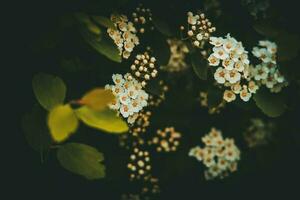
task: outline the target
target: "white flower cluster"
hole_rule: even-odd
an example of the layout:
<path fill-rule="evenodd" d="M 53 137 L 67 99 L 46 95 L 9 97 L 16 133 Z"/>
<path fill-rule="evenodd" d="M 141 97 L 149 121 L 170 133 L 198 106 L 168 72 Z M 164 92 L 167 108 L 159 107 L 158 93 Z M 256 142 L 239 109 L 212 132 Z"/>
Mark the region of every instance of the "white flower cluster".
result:
<path fill-rule="evenodd" d="M 137 54 L 133 64 L 131 66 L 132 73 L 135 77 L 136 79 L 140 81 L 143 87 L 145 87 L 147 83 L 151 78 L 155 78 L 157 76 L 158 72 L 155 65 L 156 65 L 156 58 L 149 55 L 149 54 L 147 51 L 142 54 Z"/>
<path fill-rule="evenodd" d="M 251 68 L 251 75 L 258 84 L 263 85 L 270 89 L 271 92 L 276 92 L 276 93 L 281 91 L 283 87 L 287 86 L 288 84 L 283 75 L 279 72 L 278 67 L 276 60 L 277 46 L 274 42 L 266 41 L 259 41 L 259 46 L 261 47 L 254 47 L 252 51 L 252 54 L 256 57 L 260 59 L 261 63 Z"/>
<path fill-rule="evenodd" d="M 272 136 L 272 133 L 274 129 L 274 124 L 271 122 L 266 122 L 261 119 L 257 118 L 253 118 L 255 119 L 251 119 L 251 123 L 244 133 L 244 138 L 248 146 L 251 148 L 262 145 L 267 144 L 270 140 Z"/>
<path fill-rule="evenodd" d="M 123 15 L 111 15 L 111 20 L 114 24 L 116 28 L 108 28 L 107 31 L 110 37 L 113 39 L 119 50 L 120 54 L 123 58 L 128 59 L 135 46 L 139 45 L 139 39 L 136 34 L 136 28 L 135 28 L 133 23 L 129 21 L 128 20 L 127 16 Z"/>
<path fill-rule="evenodd" d="M 170 72 L 178 72 L 182 71 L 186 69 L 188 65 L 187 64 L 185 61 L 186 55 L 189 51 L 188 48 L 185 43 L 179 40 L 173 39 L 168 39 L 167 41 L 170 47 L 170 58 L 168 63 L 166 66 L 162 66 L 162 69 L 167 71 Z"/>
<path fill-rule="evenodd" d="M 150 9 L 148 8 L 144 8 L 142 4 L 140 4 L 135 10 L 132 14 L 133 20 L 133 21 L 138 29 L 140 33 L 144 33 L 146 29 L 145 28 L 146 25 L 150 26 L 150 30 L 153 30 L 154 28 L 152 23 L 148 23 L 151 22 L 152 22 L 152 13 Z"/>
<path fill-rule="evenodd" d="M 188 12 L 187 14 L 188 18 L 188 28 L 187 33 L 188 37 L 192 40 L 192 44 L 196 47 L 201 48 L 203 48 L 204 45 L 209 38 L 211 33 L 212 33 L 217 29 L 211 25 L 213 24 L 206 18 L 206 17 L 204 13 L 194 15 L 192 12 Z M 181 30 L 184 30 L 184 28 L 185 27 L 181 26 Z"/>
<path fill-rule="evenodd" d="M 221 131 L 212 128 L 210 132 L 202 138 L 203 143 L 204 141 L 205 147 L 203 148 L 197 146 L 191 149 L 189 153 L 189 156 L 195 157 L 198 161 L 202 161 L 204 165 L 208 168 L 204 174 L 206 179 L 208 180 L 219 177 L 222 178 L 226 176 L 231 172 L 237 171 L 237 163 L 240 159 L 240 152 L 238 148 L 235 144 L 233 139 L 227 138 L 223 139 Z"/>
<path fill-rule="evenodd" d="M 210 37 L 210 44 L 214 45 L 213 49 L 213 53 L 208 57 L 208 61 L 210 66 L 219 66 L 214 73 L 214 77 L 218 84 L 222 84 L 230 89 L 225 90 L 223 97 L 225 101 L 230 102 L 236 100 L 236 94 L 239 94 L 241 99 L 248 102 L 254 92 L 255 93 L 258 88 L 254 81 L 249 81 L 249 73 L 250 69 L 249 65 L 248 52 L 244 48 L 241 42 L 239 42 L 228 34 L 225 38 L 219 37 Z M 247 84 L 241 84 L 243 79 Z"/>
<path fill-rule="evenodd" d="M 119 111 L 124 118 L 128 118 L 128 123 L 133 123 L 134 121 L 130 119 L 134 114 L 139 112 L 143 107 L 147 106 L 148 94 L 142 89 L 142 85 L 135 79 L 134 79 L 130 73 L 128 73 L 124 75 L 124 77 L 120 74 L 113 74 L 112 77 L 113 81 L 115 85 L 106 85 L 105 88 L 111 90 L 112 92 L 116 97 L 115 101 L 108 106 L 112 109 Z"/>

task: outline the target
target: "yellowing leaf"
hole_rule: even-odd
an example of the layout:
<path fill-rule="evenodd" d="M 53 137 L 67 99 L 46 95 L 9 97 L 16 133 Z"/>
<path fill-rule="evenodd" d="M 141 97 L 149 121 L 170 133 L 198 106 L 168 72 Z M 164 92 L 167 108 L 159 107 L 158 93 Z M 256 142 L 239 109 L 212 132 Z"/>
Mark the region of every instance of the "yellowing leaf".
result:
<path fill-rule="evenodd" d="M 128 127 L 126 123 L 118 116 L 117 116 L 116 112 L 108 108 L 102 111 L 98 112 L 91 109 L 86 106 L 83 106 L 75 111 L 77 117 L 81 120 L 87 125 L 91 127 L 95 128 L 111 133 L 123 133 L 128 131 Z"/>
<path fill-rule="evenodd" d="M 107 106 L 107 104 L 111 103 L 114 99 L 115 98 L 111 91 L 103 89 L 104 88 L 98 88 L 91 91 L 84 95 L 84 96 L 80 101 L 80 103 L 87 106 L 92 109 L 96 111 L 100 111 L 106 108 Z"/>
<path fill-rule="evenodd" d="M 68 103 L 67 105 L 60 105 L 52 109 L 49 114 L 48 119 L 48 126 L 53 139 L 57 142 L 61 142 L 68 138 L 69 136 L 77 130 L 78 126 L 78 120 L 74 112 Z"/>

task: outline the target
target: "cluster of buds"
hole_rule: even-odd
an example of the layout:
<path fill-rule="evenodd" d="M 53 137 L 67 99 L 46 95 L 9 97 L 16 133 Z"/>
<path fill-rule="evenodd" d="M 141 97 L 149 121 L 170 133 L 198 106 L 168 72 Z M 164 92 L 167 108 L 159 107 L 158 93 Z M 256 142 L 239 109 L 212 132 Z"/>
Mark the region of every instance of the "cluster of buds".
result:
<path fill-rule="evenodd" d="M 204 173 L 206 179 L 209 180 L 219 177 L 220 178 L 227 176 L 229 172 L 233 172 L 237 170 L 237 163 L 240 159 L 240 151 L 236 145 L 233 139 L 225 138 L 224 140 L 221 131 L 212 128 L 210 132 L 202 138 L 203 143 L 204 141 L 205 147 L 203 148 L 197 146 L 191 149 L 189 153 L 189 156 L 195 157 L 198 161 L 202 161 L 204 165 L 208 168 Z"/>
<path fill-rule="evenodd" d="M 186 62 L 185 61 L 186 56 L 189 51 L 188 47 L 187 46 L 183 41 L 175 39 L 168 39 L 167 41 L 170 47 L 170 58 L 168 63 L 166 66 L 162 66 L 162 69 L 167 71 L 170 72 L 179 72 L 185 70 L 188 66 Z"/>
<path fill-rule="evenodd" d="M 210 19 L 207 19 L 204 13 L 196 14 L 195 16 L 192 12 L 188 12 L 187 14 L 188 18 L 188 27 L 186 31 L 186 32 L 188 36 L 191 40 L 193 45 L 198 48 L 203 48 L 205 44 L 208 40 L 210 38 L 211 34 L 212 33 L 216 31 L 216 29 L 209 20 Z M 184 26 L 182 26 L 180 27 L 182 31 L 185 30 Z"/>
<path fill-rule="evenodd" d="M 135 46 L 139 45 L 139 39 L 136 34 L 136 30 L 132 22 L 128 21 L 128 20 L 127 16 L 123 15 L 111 15 L 111 21 L 114 23 L 115 27 L 113 28 L 109 28 L 108 27 L 107 32 L 112 39 L 113 39 L 119 50 L 120 54 L 123 58 L 128 59 Z"/>
<path fill-rule="evenodd" d="M 166 92 L 170 89 L 169 88 L 162 79 L 161 81 L 160 79 L 159 84 L 160 89 L 161 87 L 161 94 L 159 96 L 155 96 L 150 94 L 148 100 L 148 105 L 153 107 L 157 107 L 165 100 L 165 96 Z"/>
<path fill-rule="evenodd" d="M 154 177 L 151 174 L 150 176 L 146 178 L 145 182 L 145 186 L 142 188 L 142 192 L 141 193 L 145 195 L 145 194 L 154 195 L 159 193 L 160 191 L 159 183 L 159 179 Z"/>
<path fill-rule="evenodd" d="M 181 133 L 175 131 L 174 127 L 168 127 L 163 130 L 157 130 L 156 134 L 157 135 L 153 137 L 152 140 L 148 141 L 149 146 L 150 145 L 154 145 L 156 149 L 157 152 L 167 152 L 176 151 L 180 143 Z"/>
<path fill-rule="evenodd" d="M 149 152 L 147 151 L 140 150 L 138 147 L 134 148 L 132 153 L 130 156 L 130 160 L 128 164 L 127 163 L 127 167 L 130 171 L 130 180 L 142 180 L 140 179 L 146 180 L 148 179 L 151 171 L 151 167 L 150 160 Z"/>
<path fill-rule="evenodd" d="M 150 56 L 148 52 L 147 51 L 142 54 L 137 54 L 133 64 L 131 66 L 132 73 L 135 78 L 141 82 L 142 86 L 145 87 L 147 83 L 150 79 L 154 78 L 157 76 L 158 72 L 155 65 L 156 64 L 156 60 L 155 57 Z"/>
<path fill-rule="evenodd" d="M 244 133 L 244 138 L 247 144 L 250 148 L 262 145 L 267 144 L 270 139 L 272 135 L 272 132 L 274 128 L 274 124 L 270 122 L 267 123 L 262 120 L 263 119 L 256 118 L 255 119 L 251 119 L 251 123 L 250 125 Z"/>
<path fill-rule="evenodd" d="M 217 105 L 213 107 L 209 107 L 208 104 L 208 93 L 206 92 L 200 92 L 200 105 L 203 107 L 207 107 L 208 109 L 208 113 L 211 114 L 216 114 L 220 113 L 221 109 L 223 109 L 224 108 L 226 104 L 225 101 L 220 101 L 222 102 Z"/>
<path fill-rule="evenodd" d="M 131 126 L 130 125 L 129 133 L 127 134 L 121 134 L 119 137 L 119 144 L 121 147 L 125 147 L 126 149 L 130 149 L 131 147 L 135 147 L 139 146 L 144 145 L 145 142 L 142 136 L 146 131 L 147 128 L 150 124 L 150 118 L 152 114 L 151 111 L 146 111 L 142 110 L 142 111 L 133 115 L 133 122 Z"/>
<path fill-rule="evenodd" d="M 133 21 L 139 32 L 143 34 L 144 33 L 146 29 L 150 26 L 150 30 L 153 30 L 154 28 L 152 21 L 152 13 L 150 9 L 148 8 L 144 8 L 142 4 L 140 4 L 135 10 L 132 14 L 133 20 Z M 145 27 L 147 26 L 147 28 Z"/>
<path fill-rule="evenodd" d="M 155 198 L 156 196 L 160 191 L 159 180 L 151 175 L 150 175 L 146 177 L 140 185 L 141 185 L 141 187 L 137 193 L 122 194 L 121 199 L 122 200 L 149 200 Z"/>

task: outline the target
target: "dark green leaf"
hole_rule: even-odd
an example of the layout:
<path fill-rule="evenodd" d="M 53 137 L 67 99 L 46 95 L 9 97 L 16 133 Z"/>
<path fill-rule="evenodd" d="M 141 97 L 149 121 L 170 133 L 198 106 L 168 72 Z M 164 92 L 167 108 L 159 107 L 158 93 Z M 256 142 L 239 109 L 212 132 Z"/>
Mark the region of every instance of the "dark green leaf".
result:
<path fill-rule="evenodd" d="M 202 58 L 200 53 L 199 53 L 196 52 L 191 55 L 191 61 L 193 69 L 197 76 L 202 80 L 207 80 L 207 76 L 208 66 L 207 62 Z"/>
<path fill-rule="evenodd" d="M 92 16 L 92 19 L 98 24 L 102 26 L 107 28 L 111 28 L 113 29 L 115 28 L 114 24 L 109 18 L 101 16 Z"/>
<path fill-rule="evenodd" d="M 66 91 L 66 87 L 63 81 L 63 80 L 58 77 L 51 75 L 43 73 L 39 73 L 33 77 L 32 84 L 34 93 L 38 101 L 46 110 L 50 110 L 55 106 L 63 103 L 65 99 Z"/>
<path fill-rule="evenodd" d="M 84 144 L 76 143 L 67 143 L 59 148 L 57 152 L 57 157 L 61 165 L 66 169 L 76 174 L 83 176 L 89 180 L 98 179 L 105 177 L 105 166 L 100 162 L 104 160 L 103 154 L 99 152 L 93 147 Z"/>
<path fill-rule="evenodd" d="M 253 25 L 253 27 L 259 34 L 269 37 L 275 37 L 279 34 L 279 30 L 275 29 L 271 22 L 269 21 L 264 21 L 257 23 Z"/>
<path fill-rule="evenodd" d="M 93 23 L 87 15 L 83 13 L 78 13 L 77 12 L 76 17 L 80 23 L 79 29 L 85 41 L 98 52 L 111 60 L 116 62 L 120 62 L 122 61 L 121 56 L 117 47 L 112 40 L 105 31 L 99 31 L 103 34 L 97 34 L 98 29 L 101 30 L 95 23 Z"/>
<path fill-rule="evenodd" d="M 286 106 L 283 97 L 282 98 L 281 94 L 275 94 L 270 92 L 266 89 L 261 87 L 253 97 L 256 103 L 256 104 L 262 111 L 264 113 L 270 117 L 277 117 L 284 113 Z"/>
<path fill-rule="evenodd" d="M 284 31 L 282 31 L 278 36 L 276 39 L 278 46 L 278 60 L 280 61 L 284 61 L 289 60 L 296 57 L 298 53 L 300 45 L 300 39 L 298 35 L 294 34 L 289 34 L 288 32 Z"/>
<path fill-rule="evenodd" d="M 151 42 L 151 46 L 153 50 L 153 54 L 156 58 L 158 65 L 162 65 L 166 66 L 169 62 L 170 56 L 170 48 L 165 37 L 159 33 L 155 34 L 153 34 L 153 41 Z"/>
<path fill-rule="evenodd" d="M 172 36 L 172 32 L 170 28 L 167 23 L 156 17 L 153 17 L 152 21 L 155 27 L 160 32 L 164 35 L 168 37 L 171 37 Z"/>
<path fill-rule="evenodd" d="M 51 139 L 46 123 L 46 114 L 44 110 L 40 107 L 39 106 L 35 106 L 32 111 L 32 112 L 25 115 L 22 119 L 22 126 L 25 133 L 25 136 L 27 141 L 32 148 L 36 151 L 42 154 L 49 149 L 49 147 L 51 144 Z"/>
<path fill-rule="evenodd" d="M 211 108 L 218 106 L 222 101 L 223 99 L 223 94 L 221 90 L 215 87 L 212 86 L 208 88 L 208 97 L 207 95 L 208 101 L 208 107 Z"/>

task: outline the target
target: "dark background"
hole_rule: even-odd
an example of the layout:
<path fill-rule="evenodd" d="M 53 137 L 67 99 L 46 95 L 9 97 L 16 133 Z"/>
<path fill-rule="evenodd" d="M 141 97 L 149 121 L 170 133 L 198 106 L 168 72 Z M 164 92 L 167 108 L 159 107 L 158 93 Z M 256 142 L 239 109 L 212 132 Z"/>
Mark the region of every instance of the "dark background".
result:
<path fill-rule="evenodd" d="M 8 40 L 12 55 L 10 59 L 12 75 L 2 77 L 10 79 L 8 83 L 17 87 L 11 91 L 13 99 L 9 104 L 14 107 L 5 106 L 13 120 L 8 133 L 13 136 L 13 140 L 5 142 L 6 148 L 4 152 L 10 159 L 5 165 L 9 168 L 3 172 L 8 176 L 5 189 L 11 197 L 20 196 L 32 199 L 53 198 L 118 199 L 120 194 L 129 192 L 139 185 L 133 186 L 128 183 L 125 165 L 128 154 L 118 147 L 118 141 L 116 137 L 103 134 L 85 127 L 81 126 L 78 132 L 71 140 L 86 143 L 96 147 L 105 154 L 105 161 L 107 169 L 107 178 L 97 181 L 88 181 L 83 178 L 72 174 L 60 167 L 55 156 L 55 151 L 51 152 L 46 162 L 41 164 L 39 155 L 30 148 L 26 142 L 20 125 L 22 115 L 30 110 L 36 102 L 31 86 L 31 79 L 36 72 L 44 72 L 56 74 L 63 78 L 68 87 L 67 99 L 77 98 L 89 89 L 110 82 L 111 74 L 117 72 L 125 73 L 128 68 L 119 66 L 107 60 L 86 46 L 72 27 L 65 28 L 63 19 L 68 19 L 63 17 L 77 11 L 84 11 L 90 13 L 98 13 L 108 16 L 113 7 L 112 2 L 96 1 L 62 0 L 64 1 L 38 1 L 12 2 L 11 9 L 7 10 L 9 14 L 7 18 L 9 22 L 8 31 L 12 39 Z M 251 197 L 256 198 L 265 197 L 269 198 L 283 195 L 284 199 L 298 199 L 299 182 L 300 174 L 299 153 L 300 148 L 299 105 L 299 87 L 291 84 L 291 89 L 286 91 L 292 106 L 284 115 L 276 119 L 269 119 L 257 110 L 244 110 L 236 106 L 229 106 L 219 115 L 210 117 L 205 110 L 201 109 L 195 98 L 199 92 L 197 84 L 201 84 L 195 75 L 187 72 L 181 76 L 165 78 L 171 86 L 171 90 L 167 96 L 167 100 L 159 110 L 154 110 L 153 123 L 150 127 L 150 131 L 170 125 L 174 125 L 184 136 L 181 147 L 177 153 L 168 155 L 153 155 L 153 164 L 154 172 L 160 179 L 162 192 L 159 199 L 166 199 L 235 198 Z M 223 180 L 205 181 L 203 177 L 203 166 L 187 156 L 188 148 L 200 143 L 201 136 L 207 132 L 212 125 L 221 129 L 226 136 L 235 138 L 242 152 L 242 159 L 239 165 L 238 172 Z M 217 26 L 221 33 L 231 32 L 249 48 L 259 37 L 252 28 L 253 19 L 239 1 L 221 1 L 224 17 L 218 18 Z M 270 120 L 278 125 L 274 140 L 268 145 L 254 150 L 248 149 L 244 143 L 241 133 L 250 118 L 258 116 Z M 173 25 L 185 19 L 185 14 L 188 9 L 194 10 L 202 5 L 200 1 L 154 1 L 149 4 L 153 11 Z M 292 0 L 285 1 L 271 1 L 272 8 L 280 20 L 280 26 L 292 33 L 299 35 L 298 24 L 299 14 L 297 2 Z M 60 68 L 60 62 L 62 58 L 72 58 L 76 56 L 81 58 L 88 68 L 78 72 L 69 72 Z M 134 6 L 136 1 L 122 7 L 122 11 L 126 12 Z M 43 39 L 54 35 L 55 40 L 43 45 Z M 127 62 L 120 65 L 129 66 Z M 299 70 L 294 72 L 299 75 Z"/>

